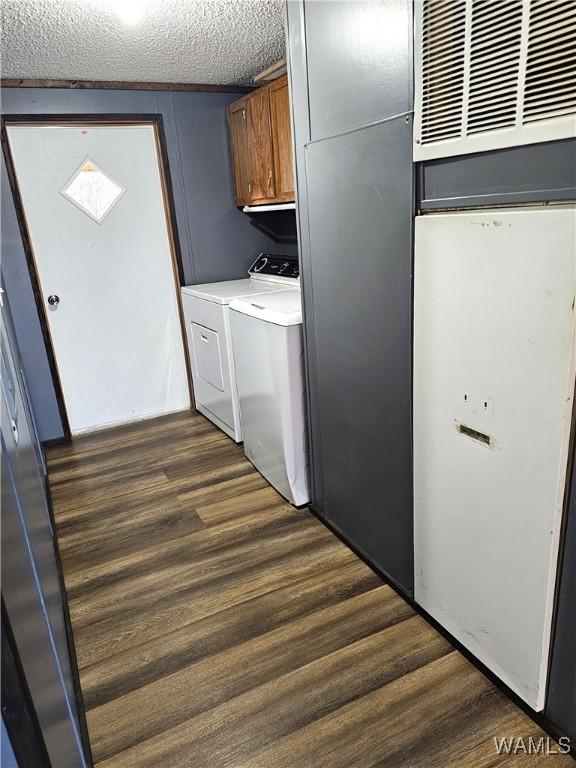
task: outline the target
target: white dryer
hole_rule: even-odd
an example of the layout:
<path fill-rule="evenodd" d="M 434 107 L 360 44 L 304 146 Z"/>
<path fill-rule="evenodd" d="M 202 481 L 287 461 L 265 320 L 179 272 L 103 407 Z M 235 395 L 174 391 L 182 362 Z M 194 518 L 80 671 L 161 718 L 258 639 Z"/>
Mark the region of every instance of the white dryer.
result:
<path fill-rule="evenodd" d="M 299 287 L 298 261 L 262 253 L 249 269 L 250 277 L 238 280 L 188 286 L 181 288 L 189 354 L 197 409 L 238 443 L 242 441 L 234 362 L 231 343 L 229 313 L 229 305 L 232 300 L 242 297 L 252 297 Z"/>
<path fill-rule="evenodd" d="M 309 484 L 303 355 L 301 299 L 299 289 L 236 299 L 230 305 L 230 318 L 245 455 L 273 486 L 294 505 L 299 506 L 309 502 Z"/>

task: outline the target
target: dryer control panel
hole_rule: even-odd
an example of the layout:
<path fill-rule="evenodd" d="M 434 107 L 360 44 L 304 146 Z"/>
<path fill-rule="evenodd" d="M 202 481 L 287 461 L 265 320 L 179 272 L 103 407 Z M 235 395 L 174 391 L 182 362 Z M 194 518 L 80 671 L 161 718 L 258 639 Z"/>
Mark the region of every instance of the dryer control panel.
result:
<path fill-rule="evenodd" d="M 299 265 L 297 259 L 274 255 L 265 253 L 261 253 L 249 269 L 249 273 L 252 278 L 261 277 L 262 279 L 269 280 L 273 278 L 287 278 L 295 282 L 299 279 Z"/>

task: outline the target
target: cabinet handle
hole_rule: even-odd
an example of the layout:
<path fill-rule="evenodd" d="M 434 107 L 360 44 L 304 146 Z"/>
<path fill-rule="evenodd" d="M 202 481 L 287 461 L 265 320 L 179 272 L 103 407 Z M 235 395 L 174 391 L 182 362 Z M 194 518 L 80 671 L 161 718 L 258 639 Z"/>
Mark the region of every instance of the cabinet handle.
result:
<path fill-rule="evenodd" d="M 248 191 L 251 192 L 252 190 L 252 188 L 251 183 L 248 183 Z"/>
<path fill-rule="evenodd" d="M 269 171 L 268 182 L 268 186 L 270 193 L 272 189 L 272 180 L 273 174 L 272 170 Z"/>
<path fill-rule="evenodd" d="M 242 108 L 242 114 L 244 121 L 246 118 L 246 112 L 245 108 Z"/>

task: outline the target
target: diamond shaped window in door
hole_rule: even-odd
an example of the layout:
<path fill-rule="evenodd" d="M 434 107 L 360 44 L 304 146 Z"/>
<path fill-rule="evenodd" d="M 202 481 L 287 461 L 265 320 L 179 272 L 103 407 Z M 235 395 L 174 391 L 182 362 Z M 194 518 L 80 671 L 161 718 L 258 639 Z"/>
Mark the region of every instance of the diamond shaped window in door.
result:
<path fill-rule="evenodd" d="M 96 222 L 100 224 L 127 190 L 88 157 L 72 176 L 61 191 L 62 194 Z"/>

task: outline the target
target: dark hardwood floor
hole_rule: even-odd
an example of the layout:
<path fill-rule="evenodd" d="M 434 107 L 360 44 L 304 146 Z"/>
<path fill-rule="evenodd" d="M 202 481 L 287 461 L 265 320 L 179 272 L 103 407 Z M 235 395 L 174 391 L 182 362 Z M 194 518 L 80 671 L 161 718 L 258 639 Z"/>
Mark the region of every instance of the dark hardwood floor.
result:
<path fill-rule="evenodd" d="M 568 757 L 498 756 L 493 737 L 542 736 L 537 726 L 306 510 L 295 510 L 278 495 L 244 458 L 242 450 L 201 416 L 187 412 L 88 435 L 48 450 L 49 476 L 93 753 L 98 768 L 445 768 L 492 768 L 504 766 L 574 765 Z"/>

